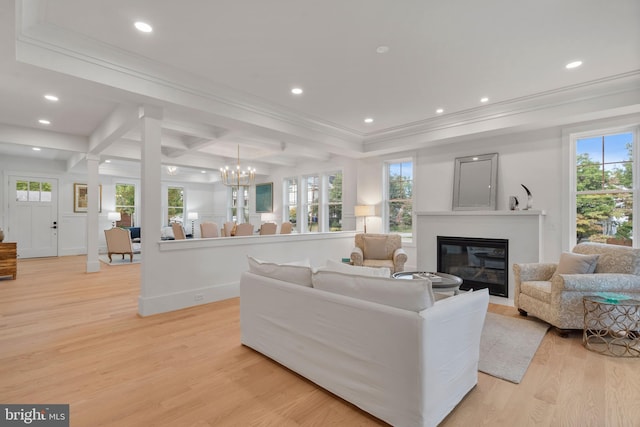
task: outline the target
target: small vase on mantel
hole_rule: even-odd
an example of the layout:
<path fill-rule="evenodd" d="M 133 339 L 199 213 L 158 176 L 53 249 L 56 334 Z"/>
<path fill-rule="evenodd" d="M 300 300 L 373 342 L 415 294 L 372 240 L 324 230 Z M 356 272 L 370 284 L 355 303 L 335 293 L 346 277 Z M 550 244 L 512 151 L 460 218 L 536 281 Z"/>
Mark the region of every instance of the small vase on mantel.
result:
<path fill-rule="evenodd" d="M 2 228 L 0 228 L 0 243 L 2 243 L 4 239 L 4 232 Z"/>

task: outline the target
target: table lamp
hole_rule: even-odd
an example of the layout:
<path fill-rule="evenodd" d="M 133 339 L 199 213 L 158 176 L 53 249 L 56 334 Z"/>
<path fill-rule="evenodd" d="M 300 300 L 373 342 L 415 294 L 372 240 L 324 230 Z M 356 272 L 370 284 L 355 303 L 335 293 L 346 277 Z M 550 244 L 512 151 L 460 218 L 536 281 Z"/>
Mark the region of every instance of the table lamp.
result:
<path fill-rule="evenodd" d="M 115 228 L 118 221 L 121 221 L 121 213 L 119 212 L 109 212 L 107 216 L 108 218 L 108 220 L 112 221 L 112 227 Z"/>
<path fill-rule="evenodd" d="M 357 217 L 364 217 L 364 233 L 366 233 L 366 220 L 368 216 L 372 216 L 375 215 L 375 207 L 372 205 L 356 205 L 354 209 L 355 215 Z"/>
<path fill-rule="evenodd" d="M 198 218 L 198 213 L 196 212 L 189 212 L 187 215 L 187 219 L 190 220 L 191 220 L 191 232 L 192 238 L 194 235 L 194 223 Z"/>

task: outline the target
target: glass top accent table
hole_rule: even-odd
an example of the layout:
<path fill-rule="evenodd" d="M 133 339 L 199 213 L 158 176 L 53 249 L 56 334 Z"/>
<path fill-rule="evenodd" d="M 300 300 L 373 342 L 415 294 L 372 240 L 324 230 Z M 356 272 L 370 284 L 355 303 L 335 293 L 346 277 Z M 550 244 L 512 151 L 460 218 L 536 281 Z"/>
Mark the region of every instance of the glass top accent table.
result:
<path fill-rule="evenodd" d="M 587 349 L 601 354 L 618 357 L 640 357 L 640 301 L 622 295 L 602 293 L 597 295 L 583 297 L 584 317 L 583 344 Z"/>
<path fill-rule="evenodd" d="M 454 295 L 458 295 L 460 285 L 463 283 L 463 279 L 457 276 L 449 274 L 437 272 L 436 273 L 420 271 L 405 271 L 401 272 L 393 273 L 392 277 L 396 279 L 403 279 L 407 280 L 416 279 L 423 279 L 425 278 L 431 280 L 433 292 L 438 292 L 453 291 Z"/>

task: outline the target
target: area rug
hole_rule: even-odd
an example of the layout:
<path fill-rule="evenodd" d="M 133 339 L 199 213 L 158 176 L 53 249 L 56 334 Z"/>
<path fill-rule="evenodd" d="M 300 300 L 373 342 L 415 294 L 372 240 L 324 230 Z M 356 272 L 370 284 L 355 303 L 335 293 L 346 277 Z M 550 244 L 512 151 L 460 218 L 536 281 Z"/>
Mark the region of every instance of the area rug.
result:
<path fill-rule="evenodd" d="M 532 359 L 548 329 L 549 325 L 537 321 L 510 317 L 488 312 L 485 321 L 481 337 L 480 350 L 479 371 L 517 384 L 521 382 Z"/>
<path fill-rule="evenodd" d="M 133 262 L 130 262 L 130 258 L 129 255 L 125 255 L 124 259 L 122 259 L 122 255 L 112 255 L 112 262 L 110 263 L 107 255 L 99 255 L 99 259 L 101 262 L 111 266 L 118 265 L 128 265 L 140 263 L 141 257 L 140 253 L 134 253 Z"/>

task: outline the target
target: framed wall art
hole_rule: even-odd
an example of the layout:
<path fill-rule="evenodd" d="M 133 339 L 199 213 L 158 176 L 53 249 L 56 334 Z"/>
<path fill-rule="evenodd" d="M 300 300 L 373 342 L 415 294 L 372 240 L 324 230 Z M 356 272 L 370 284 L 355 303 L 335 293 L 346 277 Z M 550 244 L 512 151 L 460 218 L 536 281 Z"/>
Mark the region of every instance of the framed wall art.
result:
<path fill-rule="evenodd" d="M 268 213 L 273 212 L 273 183 L 267 183 L 263 184 L 255 184 L 256 196 L 256 213 Z"/>
<path fill-rule="evenodd" d="M 88 212 L 88 188 L 87 184 L 74 183 L 74 212 L 80 213 L 84 213 Z M 102 185 L 99 185 L 99 212 L 103 211 L 102 210 Z"/>

